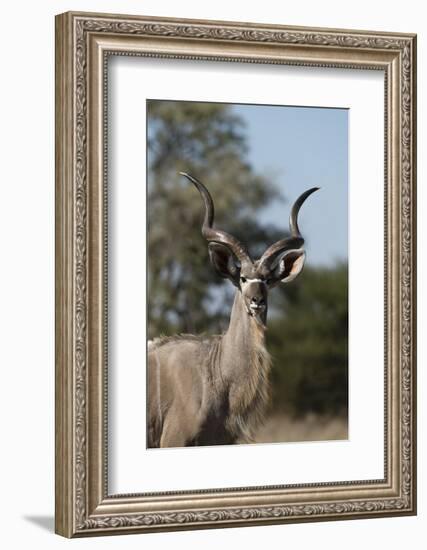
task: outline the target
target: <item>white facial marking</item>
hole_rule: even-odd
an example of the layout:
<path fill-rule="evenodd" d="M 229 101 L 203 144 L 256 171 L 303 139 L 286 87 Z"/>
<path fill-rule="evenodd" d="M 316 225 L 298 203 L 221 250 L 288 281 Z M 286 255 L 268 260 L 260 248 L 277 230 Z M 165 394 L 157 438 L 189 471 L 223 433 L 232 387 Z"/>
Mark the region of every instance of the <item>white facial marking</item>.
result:
<path fill-rule="evenodd" d="M 261 283 L 265 284 L 267 283 L 263 280 L 258 278 L 249 279 L 251 278 L 244 278 L 247 279 L 243 282 L 242 283 L 243 285 L 248 284 L 257 283 Z"/>
<path fill-rule="evenodd" d="M 264 304 L 258 305 L 260 304 L 250 304 L 249 307 L 252 310 L 263 310 L 265 309 L 265 305 Z"/>

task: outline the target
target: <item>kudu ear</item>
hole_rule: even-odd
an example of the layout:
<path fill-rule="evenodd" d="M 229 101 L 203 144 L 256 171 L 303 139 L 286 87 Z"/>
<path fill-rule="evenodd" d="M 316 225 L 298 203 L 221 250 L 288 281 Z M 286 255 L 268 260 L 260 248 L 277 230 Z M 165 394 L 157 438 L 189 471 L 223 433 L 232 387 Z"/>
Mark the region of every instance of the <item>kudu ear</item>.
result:
<path fill-rule="evenodd" d="M 224 278 L 229 278 L 233 284 L 238 285 L 239 277 L 239 268 L 237 267 L 235 258 L 232 252 L 227 246 L 217 243 L 211 242 L 208 246 L 209 254 L 211 262 L 219 275 Z"/>
<path fill-rule="evenodd" d="M 304 250 L 299 249 L 297 250 L 289 250 L 281 257 L 273 273 L 273 277 L 276 281 L 280 281 L 284 283 L 288 283 L 297 277 L 302 271 L 305 261 L 306 255 Z"/>

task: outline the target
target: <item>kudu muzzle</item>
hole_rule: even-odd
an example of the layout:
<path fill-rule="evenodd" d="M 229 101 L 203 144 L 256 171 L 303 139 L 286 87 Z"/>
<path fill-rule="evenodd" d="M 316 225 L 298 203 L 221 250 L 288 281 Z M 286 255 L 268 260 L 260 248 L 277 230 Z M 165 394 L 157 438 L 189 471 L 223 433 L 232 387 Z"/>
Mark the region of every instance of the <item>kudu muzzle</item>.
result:
<path fill-rule="evenodd" d="M 268 290 L 267 284 L 263 281 L 254 280 L 256 281 L 247 280 L 247 282 L 241 284 L 241 290 L 246 309 L 249 315 L 255 318 L 255 320 L 264 324 L 266 323 Z"/>

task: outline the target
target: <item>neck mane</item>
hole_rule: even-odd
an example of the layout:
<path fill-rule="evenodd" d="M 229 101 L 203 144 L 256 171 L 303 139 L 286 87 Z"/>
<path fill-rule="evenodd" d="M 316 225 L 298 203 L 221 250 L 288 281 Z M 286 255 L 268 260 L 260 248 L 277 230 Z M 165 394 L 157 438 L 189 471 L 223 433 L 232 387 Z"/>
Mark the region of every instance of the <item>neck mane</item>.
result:
<path fill-rule="evenodd" d="M 230 389 L 229 394 L 230 420 L 230 429 L 241 434 L 242 439 L 249 441 L 252 439 L 252 430 L 261 419 L 266 405 L 269 399 L 269 374 L 271 366 L 271 359 L 265 347 L 265 327 L 259 324 L 252 316 L 248 314 L 240 291 L 237 289 L 231 314 L 229 326 L 222 339 L 221 346 L 221 375 L 229 384 Z"/>

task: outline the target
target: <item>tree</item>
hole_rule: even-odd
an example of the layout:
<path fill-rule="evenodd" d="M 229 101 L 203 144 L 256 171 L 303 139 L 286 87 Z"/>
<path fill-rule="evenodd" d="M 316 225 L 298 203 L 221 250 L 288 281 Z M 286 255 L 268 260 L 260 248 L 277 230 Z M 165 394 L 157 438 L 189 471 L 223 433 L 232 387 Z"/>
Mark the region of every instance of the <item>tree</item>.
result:
<path fill-rule="evenodd" d="M 256 174 L 247 159 L 247 147 L 244 124 L 228 104 L 163 101 L 148 101 L 148 262 L 149 284 L 148 303 L 149 337 L 180 332 L 199 332 L 224 327 L 231 308 L 229 297 L 232 290 L 231 284 L 220 279 L 209 263 L 206 243 L 201 235 L 203 208 L 198 192 L 177 172 L 182 171 L 192 173 L 205 182 L 214 198 L 216 210 L 216 224 L 243 241 L 249 243 L 254 254 L 270 243 L 282 236 L 274 227 L 261 224 L 256 217 L 259 209 L 281 196 L 275 185 L 263 175 Z"/>
<path fill-rule="evenodd" d="M 273 314 L 269 321 L 268 346 L 274 360 L 273 376 L 274 408 L 297 414 L 304 414 L 308 412 L 335 414 L 347 412 L 348 388 L 348 274 L 347 265 L 340 264 L 331 268 L 306 268 L 302 276 L 291 284 L 280 286 L 274 298 L 275 310 L 281 314 Z"/>

